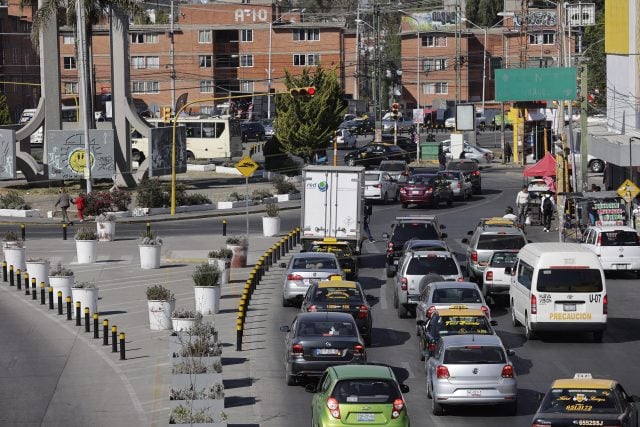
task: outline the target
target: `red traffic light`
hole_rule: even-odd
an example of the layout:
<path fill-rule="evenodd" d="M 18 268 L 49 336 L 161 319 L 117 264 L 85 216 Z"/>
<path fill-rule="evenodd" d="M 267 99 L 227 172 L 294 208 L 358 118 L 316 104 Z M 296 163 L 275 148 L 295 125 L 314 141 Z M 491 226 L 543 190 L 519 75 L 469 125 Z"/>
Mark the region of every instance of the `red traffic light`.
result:
<path fill-rule="evenodd" d="M 310 96 L 314 96 L 316 91 L 316 88 L 314 87 L 308 87 L 307 90 L 307 95 Z"/>
<path fill-rule="evenodd" d="M 392 109 L 394 110 L 398 110 L 399 106 L 399 104 L 397 103 L 393 103 L 392 105 Z"/>
<path fill-rule="evenodd" d="M 299 87 L 291 88 L 289 91 L 291 96 L 295 98 L 300 97 L 312 97 L 314 96 L 316 92 L 316 88 L 312 86 L 313 87 Z"/>

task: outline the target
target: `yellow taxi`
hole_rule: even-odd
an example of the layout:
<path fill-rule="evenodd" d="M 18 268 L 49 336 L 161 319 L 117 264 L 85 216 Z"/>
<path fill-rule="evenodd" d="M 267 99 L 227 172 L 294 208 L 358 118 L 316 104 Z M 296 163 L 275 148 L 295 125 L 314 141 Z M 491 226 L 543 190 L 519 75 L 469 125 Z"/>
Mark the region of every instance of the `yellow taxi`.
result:
<path fill-rule="evenodd" d="M 318 252 L 331 253 L 335 254 L 340 266 L 349 280 L 356 280 L 358 273 L 358 266 L 357 259 L 350 244 L 345 241 L 340 241 L 335 238 L 326 238 L 322 240 L 312 242 L 308 252 Z"/>
<path fill-rule="evenodd" d="M 594 379 L 591 374 L 578 373 L 571 379 L 558 379 L 553 382 L 550 389 L 546 394 L 532 421 L 532 427 L 607 426 L 638 427 L 638 403 L 640 399 L 636 396 L 629 396 L 617 381 L 606 379 Z"/>
<path fill-rule="evenodd" d="M 503 227 L 516 228 L 517 226 L 515 221 L 507 218 L 499 217 L 492 217 L 488 218 L 482 218 L 477 226 L 482 227 Z"/>

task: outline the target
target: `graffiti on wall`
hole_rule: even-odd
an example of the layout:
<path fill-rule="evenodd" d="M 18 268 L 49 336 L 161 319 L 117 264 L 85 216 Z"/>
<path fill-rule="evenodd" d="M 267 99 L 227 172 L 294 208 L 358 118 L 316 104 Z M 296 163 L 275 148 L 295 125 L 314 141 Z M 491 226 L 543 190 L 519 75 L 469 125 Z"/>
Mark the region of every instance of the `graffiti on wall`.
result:
<path fill-rule="evenodd" d="M 518 15 L 514 16 L 514 26 L 522 26 L 526 24 L 529 27 L 534 27 L 538 26 L 545 27 L 551 27 L 556 26 L 558 22 L 557 15 L 555 11 L 547 10 L 541 10 L 537 11 L 529 11 L 527 15 Z"/>
<path fill-rule="evenodd" d="M 86 156 L 83 131 L 77 130 L 48 130 L 47 135 L 48 144 L 47 149 L 49 179 L 81 179 L 85 178 Z M 91 177 L 99 179 L 112 179 L 115 172 L 114 145 L 114 130 L 100 130 L 90 129 L 89 134 L 89 140 Z"/>
<path fill-rule="evenodd" d="M 457 12 L 439 11 L 432 11 L 428 12 L 422 12 L 412 13 L 411 17 L 407 16 L 403 16 L 403 25 L 413 31 L 420 30 L 420 31 L 439 30 L 449 29 L 455 27 L 456 21 L 460 22 L 460 19 L 456 13 Z"/>
<path fill-rule="evenodd" d="M 16 159 L 15 150 L 16 146 L 15 135 L 15 130 L 0 130 L 0 155 L 2 159 L 0 162 L 0 179 L 16 179 Z"/>
<path fill-rule="evenodd" d="M 151 158 L 149 164 L 149 176 L 157 176 L 168 175 L 172 173 L 172 159 L 173 137 L 173 132 L 171 127 L 164 127 L 160 128 L 151 128 Z M 187 160 L 186 135 L 186 126 L 177 126 L 176 131 L 176 173 L 185 173 Z"/>

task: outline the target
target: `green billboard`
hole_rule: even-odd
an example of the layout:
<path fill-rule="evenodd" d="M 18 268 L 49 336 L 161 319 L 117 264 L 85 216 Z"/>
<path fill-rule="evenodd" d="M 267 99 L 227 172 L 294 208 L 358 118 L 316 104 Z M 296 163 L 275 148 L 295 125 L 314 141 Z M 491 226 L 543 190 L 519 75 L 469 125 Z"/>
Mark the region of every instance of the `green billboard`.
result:
<path fill-rule="evenodd" d="M 516 69 L 495 69 L 496 91 L 496 101 L 539 101 L 562 100 L 574 100 L 577 96 L 577 84 L 576 69 L 572 67 L 565 67 L 561 68 L 538 68 Z"/>

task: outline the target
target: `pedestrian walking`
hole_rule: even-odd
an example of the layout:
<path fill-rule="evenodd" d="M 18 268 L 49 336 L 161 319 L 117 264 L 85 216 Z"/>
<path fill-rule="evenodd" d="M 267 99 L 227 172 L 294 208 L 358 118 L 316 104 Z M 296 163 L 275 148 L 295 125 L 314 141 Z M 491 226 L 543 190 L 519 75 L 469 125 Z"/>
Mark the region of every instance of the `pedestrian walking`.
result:
<path fill-rule="evenodd" d="M 553 212 L 555 209 L 555 204 L 553 200 L 551 192 L 547 192 L 544 196 L 542 200 L 543 228 L 545 232 L 550 232 L 551 227 L 551 223 Z"/>
<path fill-rule="evenodd" d="M 505 163 L 509 163 L 511 162 L 512 152 L 511 145 L 507 142 L 505 143 L 504 152 L 504 157 Z"/>
<path fill-rule="evenodd" d="M 527 185 L 523 185 L 522 189 L 517 194 L 516 199 L 516 203 L 518 214 L 518 222 L 522 224 L 526 222 L 527 211 L 530 198 Z"/>
<path fill-rule="evenodd" d="M 81 192 L 76 198 L 73 202 L 76 204 L 77 211 L 77 215 L 80 223 L 84 221 L 84 213 L 83 211 L 86 205 L 86 200 L 84 195 L 85 194 Z"/>
<path fill-rule="evenodd" d="M 375 239 L 373 237 L 369 227 L 369 223 L 372 213 L 372 203 L 370 199 L 365 199 L 364 214 L 364 224 L 363 228 L 369 240 L 369 242 L 375 242 Z"/>
<path fill-rule="evenodd" d="M 68 223 L 72 225 L 73 223 L 69 221 L 69 219 L 67 211 L 70 206 L 72 199 L 70 195 L 66 191 L 64 187 L 59 188 L 59 195 L 58 199 L 55 204 L 55 207 L 60 207 L 62 212 L 62 223 Z"/>

